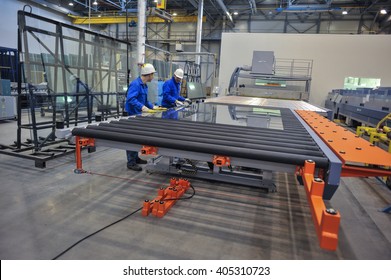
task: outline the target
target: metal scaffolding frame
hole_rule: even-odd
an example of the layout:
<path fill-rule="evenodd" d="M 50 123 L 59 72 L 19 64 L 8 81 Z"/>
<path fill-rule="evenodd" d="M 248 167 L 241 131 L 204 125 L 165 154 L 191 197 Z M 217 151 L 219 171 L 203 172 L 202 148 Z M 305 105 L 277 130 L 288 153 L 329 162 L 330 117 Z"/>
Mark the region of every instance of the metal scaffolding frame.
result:
<path fill-rule="evenodd" d="M 18 11 L 18 49 L 20 56 L 20 62 L 18 66 L 17 111 L 18 116 L 17 127 L 17 139 L 14 145 L 9 146 L 1 145 L 0 153 L 25 157 L 35 160 L 36 166 L 45 167 L 44 161 L 60 156 L 57 151 L 61 154 L 66 154 L 75 150 L 51 148 L 50 151 L 45 151 L 45 147 L 65 141 L 56 139 L 56 129 L 84 123 L 90 123 L 95 119 L 105 119 L 109 117 L 118 117 L 122 114 L 123 108 L 121 104 L 125 100 L 128 73 L 135 72 L 128 69 L 129 43 L 83 29 L 62 23 L 24 11 Z M 22 129 L 28 129 L 32 138 L 22 142 Z M 23 122 L 22 115 L 23 104 L 28 109 L 28 122 Z M 47 111 L 52 114 L 50 119 L 42 119 Z M 41 119 L 36 113 L 37 107 L 41 107 Z M 31 150 L 32 154 L 20 154 Z M 45 136 L 38 136 L 39 131 Z"/>

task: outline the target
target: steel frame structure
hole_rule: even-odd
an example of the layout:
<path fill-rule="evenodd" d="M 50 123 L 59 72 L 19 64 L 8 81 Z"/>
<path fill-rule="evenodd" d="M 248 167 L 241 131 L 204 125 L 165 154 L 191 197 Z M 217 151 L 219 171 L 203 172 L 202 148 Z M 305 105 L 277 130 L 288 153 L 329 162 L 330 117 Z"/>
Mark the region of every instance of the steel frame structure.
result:
<path fill-rule="evenodd" d="M 59 22 L 24 11 L 18 11 L 18 51 L 20 55 L 18 71 L 17 120 L 17 139 L 13 145 L 0 145 L 0 153 L 22 157 L 34 160 L 37 167 L 44 167 L 47 160 L 74 152 L 74 147 L 66 140 L 56 140 L 56 124 L 60 122 L 67 127 L 84 123 L 91 123 L 96 115 L 104 119 L 108 117 L 118 117 L 122 115 L 121 106 L 125 96 L 125 92 L 123 88 L 127 86 L 128 62 L 129 43 L 96 33 Z M 47 103 L 47 111 L 51 112 L 52 116 L 50 120 L 39 121 L 36 115 L 37 98 L 44 98 Z M 29 122 L 22 122 L 22 104 L 26 99 L 29 112 Z M 42 74 L 44 82 L 44 90 L 33 78 L 35 71 Z M 30 130 L 32 137 L 25 142 L 22 141 L 22 129 Z M 38 130 L 44 133 L 49 130 L 48 134 L 43 137 L 38 135 Z M 52 146 L 63 142 L 68 142 L 59 148 Z M 58 103 L 60 98 L 64 100 L 62 106 Z M 46 111 L 41 108 L 41 114 Z M 37 91 L 38 86 L 41 90 Z"/>

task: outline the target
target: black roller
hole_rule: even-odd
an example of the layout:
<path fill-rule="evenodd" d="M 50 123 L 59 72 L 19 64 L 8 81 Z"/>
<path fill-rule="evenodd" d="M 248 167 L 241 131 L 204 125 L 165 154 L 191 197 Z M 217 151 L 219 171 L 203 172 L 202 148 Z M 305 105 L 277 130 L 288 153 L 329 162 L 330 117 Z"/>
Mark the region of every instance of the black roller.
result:
<path fill-rule="evenodd" d="M 212 128 L 197 127 L 189 125 L 180 125 L 178 126 L 174 123 L 170 124 L 149 121 L 143 122 L 139 122 L 136 120 L 133 121 L 111 121 L 110 124 L 117 124 L 128 126 L 133 126 L 137 125 L 141 127 L 158 128 L 164 127 L 169 134 L 169 131 L 177 131 L 184 130 L 190 132 L 198 133 L 201 131 L 206 132 L 212 135 L 241 137 L 249 139 L 270 141 L 268 140 L 273 139 L 273 141 L 279 142 L 286 143 L 287 137 L 291 143 L 302 145 L 307 145 L 311 146 L 316 144 L 315 143 L 312 138 L 304 137 L 300 135 L 284 135 L 283 137 L 271 135 L 264 133 L 255 134 L 253 133 L 250 134 L 241 132 L 236 134 L 234 131 L 226 129 L 222 130 L 223 129 L 216 130 Z"/>
<path fill-rule="evenodd" d="M 179 141 L 191 141 L 197 143 L 213 144 L 218 145 L 229 147 L 238 147 L 246 149 L 262 150 L 267 151 L 274 151 L 283 153 L 292 154 L 323 157 L 323 153 L 316 151 L 311 151 L 299 149 L 295 149 L 283 147 L 277 147 L 270 145 L 263 145 L 251 144 L 240 142 L 233 142 L 225 140 L 217 140 L 212 138 L 204 137 L 205 135 L 201 134 L 197 137 L 192 137 L 183 135 L 179 135 L 171 134 L 160 135 L 152 131 L 135 130 L 131 130 L 113 127 L 107 126 L 98 126 L 92 125 L 87 127 L 87 129 L 107 131 L 121 133 L 129 135 L 130 134 L 140 136 L 145 138 L 154 137 L 158 137 L 162 139 L 169 140 L 176 143 Z"/>
<path fill-rule="evenodd" d="M 293 143 L 289 143 L 281 141 L 275 141 L 275 139 L 271 139 L 265 140 L 249 138 L 245 136 L 238 135 L 232 136 L 231 133 L 224 135 L 214 135 L 209 132 L 201 131 L 192 132 L 188 129 L 184 130 L 172 130 L 165 128 L 160 127 L 162 126 L 150 127 L 145 125 L 143 126 L 132 126 L 128 124 L 121 122 L 111 122 L 109 123 L 102 123 L 98 125 L 100 126 L 111 127 L 115 128 L 128 129 L 130 134 L 134 132 L 140 135 L 140 132 L 149 131 L 154 133 L 154 135 L 163 135 L 166 139 L 170 134 L 174 138 L 179 136 L 194 137 L 193 139 L 198 139 L 196 138 L 203 137 L 208 139 L 229 141 L 232 143 L 244 143 L 262 145 L 266 145 L 270 146 L 297 149 L 308 151 L 315 151 L 319 152 L 319 148 L 315 144 L 315 143 L 304 145 L 304 143 L 298 144 Z"/>
<path fill-rule="evenodd" d="M 196 127 L 189 124 L 184 124 L 172 122 L 167 123 L 156 121 L 138 121 L 138 119 L 130 121 L 127 120 L 113 121 L 109 123 L 117 123 L 127 125 L 138 125 L 142 127 L 148 127 L 163 128 L 174 131 L 183 130 L 195 132 L 204 131 L 209 133 L 212 135 L 231 136 L 235 136 L 239 135 L 248 139 L 263 140 L 269 140 L 272 138 L 276 139 L 277 142 L 286 142 L 284 139 L 288 136 L 282 137 L 275 137 L 275 135 L 269 135 L 265 133 L 254 133 L 250 131 L 246 132 L 242 131 L 239 133 L 229 129 L 213 129 L 213 127 L 204 127 L 200 126 Z M 304 138 L 299 134 L 294 135 L 289 135 L 289 140 L 293 143 L 303 145 L 313 145 L 315 142 L 310 138 Z M 233 126 L 228 126 L 231 128 Z"/>
<path fill-rule="evenodd" d="M 266 161 L 289 164 L 300 165 L 304 165 L 305 160 L 313 159 L 318 167 L 325 168 L 328 166 L 328 161 L 326 158 L 313 156 L 307 156 L 294 154 L 294 155 L 285 153 L 268 151 L 259 151 L 251 149 L 252 150 L 236 147 L 226 147 L 221 145 L 201 143 L 190 141 L 185 142 L 181 141 L 174 142 L 170 139 L 166 139 L 157 137 L 145 137 L 137 135 L 132 135 L 114 132 L 83 128 L 74 128 L 71 133 L 74 135 L 92 138 L 108 140 L 143 145 L 156 146 L 162 148 L 167 148 L 186 151 L 190 151 L 210 154 L 213 155 L 219 155 Z"/>
<path fill-rule="evenodd" d="M 122 119 L 118 121 L 123 122 L 134 122 L 156 124 L 165 125 L 178 128 L 182 127 L 185 128 L 198 128 L 201 130 L 208 130 L 226 132 L 230 132 L 235 135 L 235 134 L 252 135 L 264 135 L 272 137 L 280 138 L 287 137 L 299 140 L 302 139 L 313 139 L 306 133 L 299 135 L 296 133 L 290 132 L 286 132 L 283 130 L 279 130 L 262 128 L 258 128 L 216 124 L 205 123 L 189 121 L 178 120 L 164 119 L 151 118 L 141 117 L 137 118 Z"/>
<path fill-rule="evenodd" d="M 208 128 L 218 130 L 224 130 L 224 131 L 228 129 L 232 131 L 243 131 L 244 133 L 265 134 L 281 135 L 287 133 L 283 130 L 281 130 L 266 128 L 242 126 L 229 125 L 225 124 L 207 123 L 203 122 L 197 122 L 186 120 L 163 119 L 159 118 L 147 117 L 134 117 L 136 118 L 121 119 L 118 121 L 132 121 L 137 120 L 147 122 L 152 122 L 167 123 L 173 125 L 179 125 L 197 127 L 202 127 L 206 129 Z M 287 132 L 293 135 L 297 136 L 297 133 L 291 132 Z M 309 137 L 307 133 L 303 133 L 305 137 Z M 300 122 L 297 124 L 301 126 Z"/>

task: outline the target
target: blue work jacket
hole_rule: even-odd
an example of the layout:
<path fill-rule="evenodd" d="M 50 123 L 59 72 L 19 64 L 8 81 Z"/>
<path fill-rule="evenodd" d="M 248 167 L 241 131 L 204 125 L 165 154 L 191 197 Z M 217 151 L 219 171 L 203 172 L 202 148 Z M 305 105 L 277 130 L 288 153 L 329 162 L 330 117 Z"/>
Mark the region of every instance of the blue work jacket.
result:
<path fill-rule="evenodd" d="M 142 107 L 145 106 L 152 110 L 153 106 L 148 100 L 148 86 L 142 82 L 141 78 L 139 76 L 137 79 L 133 80 L 130 84 L 127 92 L 127 96 L 126 100 L 125 109 L 128 114 L 129 115 L 133 115 L 140 114 L 142 111 Z"/>
<path fill-rule="evenodd" d="M 167 108 L 174 107 L 175 105 L 175 101 L 178 100 L 183 102 L 185 99 L 184 97 L 180 96 L 180 87 L 181 83 L 180 82 L 178 83 L 176 82 L 174 77 L 170 78 L 172 79 L 166 81 L 163 85 L 162 102 L 162 106 Z"/>

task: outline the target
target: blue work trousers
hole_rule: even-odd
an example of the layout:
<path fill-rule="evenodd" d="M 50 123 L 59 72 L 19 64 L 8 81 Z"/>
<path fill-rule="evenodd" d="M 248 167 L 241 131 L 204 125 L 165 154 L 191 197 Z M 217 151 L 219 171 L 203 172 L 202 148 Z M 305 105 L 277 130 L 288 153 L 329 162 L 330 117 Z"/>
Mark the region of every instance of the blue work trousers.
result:
<path fill-rule="evenodd" d="M 131 166 L 137 164 L 138 154 L 138 152 L 136 151 L 131 151 L 127 150 L 126 152 L 127 156 L 127 164 Z"/>

